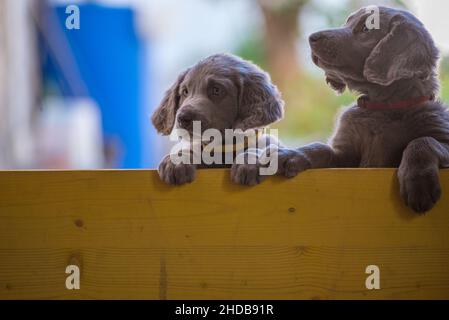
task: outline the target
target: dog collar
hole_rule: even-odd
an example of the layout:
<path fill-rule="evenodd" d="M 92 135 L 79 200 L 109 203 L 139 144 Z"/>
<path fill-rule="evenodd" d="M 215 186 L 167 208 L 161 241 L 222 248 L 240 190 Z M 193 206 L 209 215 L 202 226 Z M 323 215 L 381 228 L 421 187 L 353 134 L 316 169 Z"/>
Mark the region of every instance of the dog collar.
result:
<path fill-rule="evenodd" d="M 255 134 L 251 135 L 244 135 L 243 142 L 238 144 L 233 144 L 223 145 L 223 151 L 226 152 L 231 152 L 238 153 L 236 152 L 246 151 L 250 146 L 255 147 L 257 143 L 257 142 L 264 133 L 266 129 L 255 129 Z"/>
<path fill-rule="evenodd" d="M 371 109 L 395 109 L 406 108 L 414 106 L 424 102 L 433 100 L 435 98 L 432 96 L 421 96 L 413 98 L 392 103 L 374 102 L 370 101 L 368 97 L 364 95 L 358 98 L 357 103 L 358 107 L 362 108 Z"/>
<path fill-rule="evenodd" d="M 245 134 L 243 136 L 243 143 L 223 144 L 221 147 L 221 153 L 233 153 L 235 154 L 244 151 L 250 147 L 250 146 L 255 147 L 257 143 L 257 142 L 264 133 L 265 135 L 265 128 L 261 128 L 263 129 L 256 129 L 254 130 L 254 134 L 249 135 Z M 202 147 L 203 147 L 209 143 L 203 144 L 205 143 L 202 143 Z M 217 152 L 217 150 L 214 151 Z"/>

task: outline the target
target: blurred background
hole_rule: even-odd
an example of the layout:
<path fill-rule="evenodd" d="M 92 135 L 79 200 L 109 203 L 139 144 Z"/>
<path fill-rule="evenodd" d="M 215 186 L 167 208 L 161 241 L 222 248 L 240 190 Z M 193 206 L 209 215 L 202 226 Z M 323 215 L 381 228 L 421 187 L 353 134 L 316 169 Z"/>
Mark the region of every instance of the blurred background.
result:
<path fill-rule="evenodd" d="M 320 29 L 342 25 L 349 13 L 364 5 L 373 4 L 403 7 L 415 13 L 424 23 L 433 35 L 442 53 L 440 75 L 442 82 L 441 97 L 449 103 L 449 38 L 447 16 L 449 9 L 449 2 L 445 0 L 393 0 L 379 1 L 349 0 L 130 0 L 77 1 L 49 0 L 0 0 L 0 169 L 29 168 L 155 168 L 170 144 L 167 137 L 158 136 L 151 125 L 150 117 L 165 91 L 180 71 L 204 57 L 217 52 L 231 52 L 253 61 L 271 73 L 273 80 L 281 90 L 286 103 L 286 118 L 271 127 L 279 129 L 280 138 L 288 144 L 297 146 L 314 140 L 326 141 L 333 128 L 333 122 L 338 109 L 354 100 L 354 95 L 347 92 L 338 97 L 325 83 L 322 72 L 310 62 L 307 35 Z"/>

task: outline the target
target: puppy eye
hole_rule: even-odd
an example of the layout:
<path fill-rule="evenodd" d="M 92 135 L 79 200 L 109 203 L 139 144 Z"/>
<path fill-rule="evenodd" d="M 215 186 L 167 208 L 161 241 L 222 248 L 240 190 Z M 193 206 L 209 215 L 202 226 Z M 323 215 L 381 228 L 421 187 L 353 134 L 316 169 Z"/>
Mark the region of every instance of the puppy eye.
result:
<path fill-rule="evenodd" d="M 212 94 L 216 96 L 220 95 L 221 91 L 219 87 L 215 86 L 212 88 Z"/>
<path fill-rule="evenodd" d="M 187 96 L 189 92 L 187 88 L 184 88 L 182 91 L 182 95 L 185 96 Z"/>
<path fill-rule="evenodd" d="M 370 29 L 365 25 L 367 24 L 363 24 L 362 31 L 364 33 L 368 32 L 372 29 Z"/>

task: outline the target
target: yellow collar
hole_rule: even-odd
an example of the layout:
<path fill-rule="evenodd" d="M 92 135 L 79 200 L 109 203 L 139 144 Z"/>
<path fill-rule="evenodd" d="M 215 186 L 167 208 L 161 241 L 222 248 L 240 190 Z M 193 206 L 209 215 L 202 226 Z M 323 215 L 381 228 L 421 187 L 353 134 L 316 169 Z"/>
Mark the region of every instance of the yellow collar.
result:
<path fill-rule="evenodd" d="M 244 134 L 243 137 L 243 142 L 230 144 L 223 144 L 221 149 L 221 153 L 237 153 L 242 152 L 248 149 L 249 146 L 257 146 L 257 141 L 261 138 L 264 133 L 265 135 L 265 128 L 261 128 L 263 129 L 254 129 L 255 133 L 251 135 Z M 202 145 L 203 147 L 208 144 L 207 143 L 203 143 Z"/>

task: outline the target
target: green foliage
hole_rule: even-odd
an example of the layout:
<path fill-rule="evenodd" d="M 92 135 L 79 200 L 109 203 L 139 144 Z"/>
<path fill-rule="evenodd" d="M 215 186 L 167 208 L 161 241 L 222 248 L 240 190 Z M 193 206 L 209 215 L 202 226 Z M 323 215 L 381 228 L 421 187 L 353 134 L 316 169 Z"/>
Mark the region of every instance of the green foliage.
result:
<path fill-rule="evenodd" d="M 314 140 L 326 140 L 333 130 L 335 117 L 340 108 L 348 105 L 354 101 L 354 96 L 347 92 L 342 95 L 337 96 L 333 90 L 328 87 L 324 80 L 324 77 L 316 77 L 306 74 L 288 88 L 283 93 L 283 97 L 286 103 L 285 110 L 285 118 L 281 121 L 272 127 L 279 129 L 280 137 L 286 141 L 300 140 L 306 142 Z"/>
<path fill-rule="evenodd" d="M 440 82 L 441 80 L 440 87 L 440 95 L 442 100 L 447 104 L 449 104 L 449 56 L 447 56 L 442 59 L 440 67 Z"/>
<path fill-rule="evenodd" d="M 248 37 L 246 41 L 244 41 L 236 51 L 235 54 L 245 59 L 253 62 L 263 68 L 267 67 L 266 66 L 266 55 L 263 38 L 258 34 L 253 34 Z"/>

